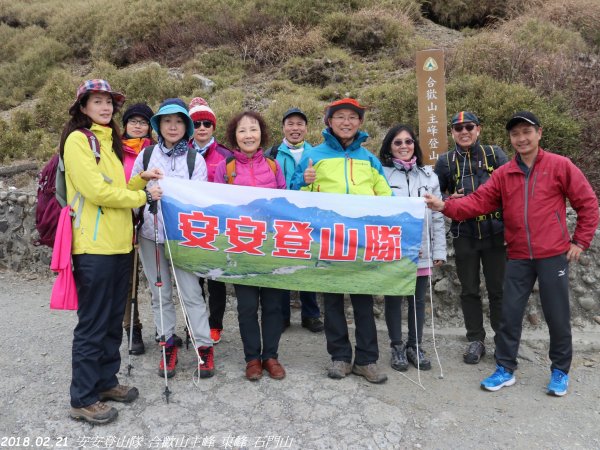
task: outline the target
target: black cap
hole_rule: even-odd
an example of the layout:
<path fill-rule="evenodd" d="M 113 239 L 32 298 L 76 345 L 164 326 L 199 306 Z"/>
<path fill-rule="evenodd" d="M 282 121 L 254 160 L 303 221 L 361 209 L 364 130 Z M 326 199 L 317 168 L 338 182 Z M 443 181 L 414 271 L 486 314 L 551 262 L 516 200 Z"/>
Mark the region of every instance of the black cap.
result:
<path fill-rule="evenodd" d="M 308 120 L 306 115 L 303 111 L 296 107 L 293 107 L 284 113 L 282 120 L 282 124 L 284 123 L 287 118 L 293 115 L 298 115 L 302 117 L 305 121 L 308 124 Z"/>
<path fill-rule="evenodd" d="M 541 125 L 539 120 L 533 113 L 526 111 L 521 111 L 514 114 L 509 120 L 506 125 L 506 129 L 509 131 L 517 124 L 521 122 L 525 122 L 535 126 L 540 127 Z"/>
<path fill-rule="evenodd" d="M 124 127 L 127 123 L 128 119 L 134 116 L 138 116 L 143 117 L 146 121 L 150 122 L 151 119 L 154 114 L 152 110 L 147 104 L 143 103 L 137 103 L 130 106 L 123 114 L 122 121 Z"/>

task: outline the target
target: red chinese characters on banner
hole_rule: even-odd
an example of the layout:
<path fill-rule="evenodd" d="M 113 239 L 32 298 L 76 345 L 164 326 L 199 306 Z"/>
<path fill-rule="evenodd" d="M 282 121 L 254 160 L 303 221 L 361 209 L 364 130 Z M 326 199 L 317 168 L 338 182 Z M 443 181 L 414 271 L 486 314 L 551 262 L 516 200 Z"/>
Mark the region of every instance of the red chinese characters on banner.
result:
<path fill-rule="evenodd" d="M 265 255 L 260 249 L 267 238 L 266 228 L 267 228 L 266 222 L 262 221 L 256 221 L 248 216 L 241 216 L 237 219 L 231 218 L 226 218 L 226 229 L 225 234 L 228 238 L 228 243 L 232 246 L 223 251 L 233 253 L 245 253 L 253 255 Z"/>
<path fill-rule="evenodd" d="M 274 220 L 273 226 L 275 231 L 274 238 L 274 249 L 271 256 L 288 258 L 311 259 L 310 249 L 312 240 L 311 233 L 313 229 L 310 226 L 310 222 L 304 222 L 281 220 Z"/>
<path fill-rule="evenodd" d="M 401 258 L 401 226 L 375 226 L 367 225 L 365 228 L 365 235 L 366 239 L 364 255 L 364 261 L 395 261 Z"/>
<path fill-rule="evenodd" d="M 319 256 L 319 260 L 344 261 L 352 261 L 356 260 L 358 249 L 358 229 L 346 229 L 345 225 L 340 223 L 335 223 L 333 231 L 333 237 L 331 228 L 321 228 L 321 246 Z"/>
<path fill-rule="evenodd" d="M 274 219 L 273 224 L 273 247 L 272 256 L 285 258 L 308 259 L 312 258 L 311 245 L 314 240 L 311 234 L 314 229 L 309 222 Z M 244 253 L 260 256 L 266 255 L 261 249 L 267 238 L 267 222 L 257 221 L 248 216 L 241 216 L 237 218 L 227 218 L 225 233 L 230 247 L 223 251 L 230 253 Z M 386 262 L 400 260 L 402 256 L 401 245 L 402 230 L 400 226 L 364 225 L 365 238 L 364 261 L 382 261 Z M 347 228 L 343 223 L 336 223 L 332 228 L 321 228 L 320 233 L 321 244 L 318 257 L 320 260 L 339 261 L 355 261 L 358 255 L 359 243 L 359 229 Z M 212 251 L 220 250 L 213 245 L 219 233 L 219 217 L 206 215 L 200 211 L 179 214 L 179 228 L 184 239 L 178 244 L 187 247 L 196 247 Z"/>
<path fill-rule="evenodd" d="M 179 228 L 184 239 L 179 245 L 190 247 L 197 247 L 208 250 L 215 251 L 219 249 L 212 245 L 219 233 L 218 225 L 219 223 L 219 218 L 215 216 L 206 216 L 202 211 L 195 211 L 189 214 L 183 213 L 179 213 Z"/>

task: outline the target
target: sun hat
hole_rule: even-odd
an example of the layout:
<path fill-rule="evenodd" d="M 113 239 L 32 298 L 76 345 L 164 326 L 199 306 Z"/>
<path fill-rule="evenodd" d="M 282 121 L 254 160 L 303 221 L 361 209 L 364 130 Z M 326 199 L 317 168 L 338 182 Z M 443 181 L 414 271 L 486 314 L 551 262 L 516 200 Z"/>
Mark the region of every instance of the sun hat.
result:
<path fill-rule="evenodd" d="M 180 98 L 169 98 L 162 102 L 156 114 L 151 118 L 150 122 L 153 129 L 156 133 L 160 135 L 160 130 L 159 126 L 160 122 L 160 116 L 172 114 L 181 114 L 185 117 L 186 123 L 186 136 L 188 140 L 194 135 L 194 126 L 193 121 L 190 116 L 186 105 Z"/>
<path fill-rule="evenodd" d="M 75 101 L 69 109 L 69 114 L 74 115 L 80 105 L 81 99 L 87 94 L 94 92 L 105 92 L 110 94 L 113 100 L 114 109 L 113 114 L 117 112 L 123 105 L 126 98 L 124 94 L 112 90 L 110 85 L 106 80 L 100 79 L 90 79 L 92 80 L 87 80 L 81 83 L 77 90 Z"/>

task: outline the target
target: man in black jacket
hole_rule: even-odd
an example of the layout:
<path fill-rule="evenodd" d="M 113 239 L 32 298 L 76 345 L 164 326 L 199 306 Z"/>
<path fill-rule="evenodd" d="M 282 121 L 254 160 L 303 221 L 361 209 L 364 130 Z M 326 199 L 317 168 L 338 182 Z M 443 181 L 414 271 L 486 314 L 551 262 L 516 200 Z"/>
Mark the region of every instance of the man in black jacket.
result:
<path fill-rule="evenodd" d="M 483 270 L 489 300 L 490 320 L 494 333 L 498 330 L 501 314 L 501 307 L 506 256 L 501 210 L 494 213 L 477 217 L 461 222 L 452 221 L 450 230 L 453 240 L 457 273 L 461 286 L 461 305 L 469 344 L 463 355 L 464 363 L 477 364 L 486 351 L 484 343 L 486 335 L 483 323 L 483 312 L 480 288 L 480 264 Z M 479 118 L 471 112 L 461 111 L 453 116 L 451 122 L 451 131 L 455 144 L 455 148 L 440 156 L 433 171 L 439 176 L 440 188 L 445 197 L 457 198 L 470 194 L 489 179 L 494 169 L 506 163 L 508 159 L 503 150 L 498 146 L 482 145 L 479 140 L 481 129 Z"/>

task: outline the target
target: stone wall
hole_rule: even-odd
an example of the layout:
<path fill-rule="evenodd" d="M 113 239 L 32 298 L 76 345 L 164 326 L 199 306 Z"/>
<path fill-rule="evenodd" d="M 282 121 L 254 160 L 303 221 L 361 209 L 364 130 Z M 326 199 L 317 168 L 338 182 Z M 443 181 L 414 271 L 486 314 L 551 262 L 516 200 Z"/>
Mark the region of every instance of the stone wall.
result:
<path fill-rule="evenodd" d="M 51 276 L 49 268 L 51 256 L 51 248 L 33 245 L 38 233 L 35 229 L 35 216 L 36 198 L 35 194 L 10 190 L 0 192 L 0 268 L 20 272 L 41 274 Z M 572 264 L 570 268 L 572 314 L 574 326 L 582 327 L 595 321 L 600 324 L 600 229 L 598 229 L 591 248 L 583 254 L 579 264 Z M 454 266 L 452 244 L 448 242 L 448 263 L 435 272 L 432 282 L 434 295 L 435 315 L 442 319 L 444 323 L 461 325 L 462 321 L 459 295 L 460 287 Z M 527 317 L 530 326 L 536 327 L 544 323 L 536 285 L 532 300 L 528 304 Z M 573 229 L 576 216 L 573 210 L 569 210 L 567 216 L 569 228 Z M 487 300 L 482 275 L 482 290 L 487 306 Z"/>

